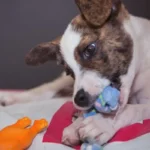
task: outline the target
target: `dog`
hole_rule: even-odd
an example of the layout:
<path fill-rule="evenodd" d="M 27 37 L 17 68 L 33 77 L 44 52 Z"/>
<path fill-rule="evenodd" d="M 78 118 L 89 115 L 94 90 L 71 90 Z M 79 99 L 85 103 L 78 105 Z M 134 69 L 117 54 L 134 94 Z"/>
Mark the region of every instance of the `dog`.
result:
<path fill-rule="evenodd" d="M 1 104 L 5 106 L 16 103 L 20 103 L 30 101 L 36 98 L 38 100 L 60 96 L 70 97 L 72 96 L 75 107 L 80 110 L 84 111 L 90 108 L 94 103 L 96 98 L 106 86 L 111 85 L 119 89 L 121 93 L 120 98 L 120 105 L 118 110 L 115 115 L 113 114 L 107 115 L 100 114 L 84 119 L 80 117 L 71 125 L 64 130 L 62 139 L 63 143 L 71 146 L 77 144 L 81 140 L 89 139 L 100 144 L 105 144 L 111 139 L 118 130 L 124 127 L 138 122 L 150 118 L 150 79 L 149 81 L 150 73 L 150 22 L 149 20 L 131 15 L 127 10 L 121 0 L 96 0 L 92 1 L 86 0 L 75 0 L 76 3 L 81 13 L 70 22 L 63 35 L 50 42 L 41 43 L 29 51 L 25 59 L 28 65 L 40 65 L 51 60 L 56 60 L 58 64 L 63 66 L 67 75 L 67 76 L 63 73 L 60 77 L 52 82 L 43 85 L 26 91 L 19 94 L 5 94 L 0 100 Z"/>

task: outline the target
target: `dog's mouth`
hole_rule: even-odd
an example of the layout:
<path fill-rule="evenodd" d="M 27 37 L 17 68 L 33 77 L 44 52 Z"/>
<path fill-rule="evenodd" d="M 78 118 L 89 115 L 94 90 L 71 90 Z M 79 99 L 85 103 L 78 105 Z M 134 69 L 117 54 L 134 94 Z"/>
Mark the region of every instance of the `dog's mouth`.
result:
<path fill-rule="evenodd" d="M 86 111 L 92 109 L 94 105 L 94 101 L 93 103 L 91 103 L 86 107 L 81 107 L 77 105 L 74 103 L 75 108 L 78 110 L 82 111 Z M 96 100 L 95 99 L 95 101 L 96 101 Z"/>
<path fill-rule="evenodd" d="M 74 102 L 74 106 L 77 107 L 75 108 L 81 111 L 88 111 L 94 109 L 97 102 L 101 95 L 101 93 L 98 94 L 93 96 L 91 96 L 89 95 L 88 99 L 85 100 L 88 101 L 88 105 L 84 107 L 82 107 L 78 105 Z M 103 101 L 104 99 L 102 100 L 100 105 L 105 105 L 103 109 L 105 109 L 105 110 L 102 110 L 102 113 L 107 113 L 105 114 L 110 113 L 111 113 L 110 111 L 106 111 L 107 108 L 108 109 L 110 107 L 110 103 L 108 101 L 108 103 Z M 120 90 L 121 84 L 119 84 L 115 82 L 111 82 L 111 84 L 107 87 L 111 87 L 111 88 L 116 90 L 116 91 L 120 92 Z M 118 100 L 118 106 L 114 107 L 113 105 L 113 111 L 112 111 L 113 113 L 116 112 L 117 108 L 119 105 L 119 97 Z M 106 89 L 107 85 L 106 87 L 103 89 Z"/>
<path fill-rule="evenodd" d="M 111 87 L 115 88 L 120 91 L 121 85 L 121 83 L 119 77 L 114 79 L 113 80 L 110 85 Z"/>

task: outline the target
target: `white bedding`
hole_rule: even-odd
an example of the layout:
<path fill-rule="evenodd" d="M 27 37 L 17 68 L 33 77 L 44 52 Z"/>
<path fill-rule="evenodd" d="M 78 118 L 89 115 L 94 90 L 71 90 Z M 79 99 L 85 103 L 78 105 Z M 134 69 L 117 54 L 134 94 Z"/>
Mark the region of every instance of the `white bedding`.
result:
<path fill-rule="evenodd" d="M 8 107 L 0 107 L 0 129 L 15 122 L 20 118 L 26 116 L 27 116 L 34 120 L 44 118 L 50 121 L 54 114 L 66 101 L 63 99 L 55 99 L 51 100 L 47 100 L 38 102 L 36 101 L 28 103 L 20 104 L 13 105 Z M 103 149 L 106 150 L 150 150 L 150 134 L 146 134 L 148 135 L 141 136 L 141 137 L 131 141 L 123 143 L 113 143 L 108 145 Z M 28 149 L 31 150 L 72 150 L 72 148 L 60 144 L 48 143 L 42 143 L 43 135 L 45 133 L 42 133 L 38 135 L 37 136 L 33 142 L 32 146 Z"/>

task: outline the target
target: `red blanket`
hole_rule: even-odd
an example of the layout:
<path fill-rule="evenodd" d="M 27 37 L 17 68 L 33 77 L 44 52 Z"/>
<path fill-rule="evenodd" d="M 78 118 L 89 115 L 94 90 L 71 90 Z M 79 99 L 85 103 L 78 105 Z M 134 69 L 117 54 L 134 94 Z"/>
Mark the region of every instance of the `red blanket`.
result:
<path fill-rule="evenodd" d="M 63 133 L 63 129 L 68 126 L 72 123 L 72 117 L 76 110 L 75 109 L 73 106 L 72 102 L 67 102 L 56 112 L 52 119 L 47 131 L 44 136 L 43 141 L 43 142 L 60 143 L 61 143 L 62 133 Z M 138 123 L 127 127 L 120 130 L 109 142 L 114 142 L 118 141 L 125 142 L 143 135 L 147 133 L 150 133 L 150 120 L 145 120 L 143 123 L 143 124 Z M 76 149 L 80 149 L 80 145 L 76 147 L 74 148 Z"/>

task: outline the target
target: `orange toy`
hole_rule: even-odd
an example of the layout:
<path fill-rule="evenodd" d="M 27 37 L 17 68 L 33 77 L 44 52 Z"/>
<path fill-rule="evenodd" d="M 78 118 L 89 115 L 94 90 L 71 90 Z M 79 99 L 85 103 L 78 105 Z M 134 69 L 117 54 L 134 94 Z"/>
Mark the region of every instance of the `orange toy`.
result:
<path fill-rule="evenodd" d="M 48 127 L 48 122 L 44 119 L 34 121 L 34 125 L 29 128 L 26 128 L 31 125 L 31 120 L 28 118 L 26 117 L 19 120 L 14 124 L 6 127 L 0 131 L 0 150 L 24 150 L 28 148 L 32 143 L 33 140 L 37 134 L 41 132 Z"/>

